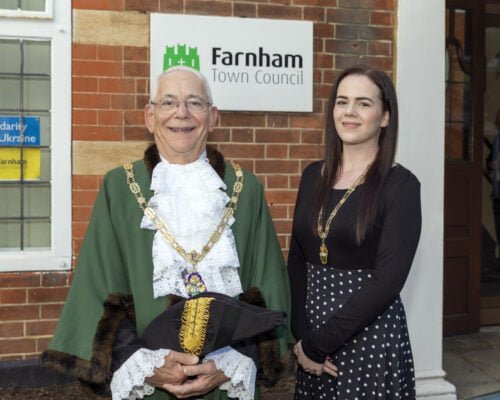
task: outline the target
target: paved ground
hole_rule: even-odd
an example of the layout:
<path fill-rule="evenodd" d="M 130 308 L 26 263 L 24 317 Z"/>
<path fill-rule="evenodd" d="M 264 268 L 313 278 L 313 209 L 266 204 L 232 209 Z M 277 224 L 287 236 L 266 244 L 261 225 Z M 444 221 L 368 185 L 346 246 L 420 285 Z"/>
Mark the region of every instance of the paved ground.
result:
<path fill-rule="evenodd" d="M 448 374 L 447 379 L 457 387 L 458 400 L 467 399 L 472 399 L 478 396 L 493 392 L 500 391 L 500 326 L 482 328 L 479 333 L 449 337 L 444 339 L 443 348 L 443 368 Z M 500 394 L 495 398 L 500 399 Z"/>

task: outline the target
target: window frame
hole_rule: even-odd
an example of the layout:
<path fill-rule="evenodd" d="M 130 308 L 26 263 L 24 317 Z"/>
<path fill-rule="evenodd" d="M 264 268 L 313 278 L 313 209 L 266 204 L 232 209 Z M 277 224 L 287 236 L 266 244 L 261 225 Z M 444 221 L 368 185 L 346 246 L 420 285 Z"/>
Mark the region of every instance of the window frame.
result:
<path fill-rule="evenodd" d="M 19 9 L 15 10 L 5 9 L 0 8 L 0 17 L 17 18 L 32 18 L 49 19 L 53 19 L 53 0 L 45 0 L 45 11 L 28 11 Z"/>
<path fill-rule="evenodd" d="M 51 99 L 50 103 L 51 147 L 51 247 L 47 250 L 32 250 L 12 251 L 5 249 L 0 250 L 0 272 L 16 271 L 64 270 L 71 269 L 72 225 L 71 198 L 72 194 L 71 178 L 72 174 L 71 167 L 71 65 L 72 55 L 71 16 L 71 2 L 67 1 L 58 2 L 52 7 L 52 0 L 46 0 L 46 11 L 50 10 L 51 20 L 39 18 L 19 18 L 0 13 L 0 37 L 7 39 L 18 39 L 49 40 L 51 44 Z M 21 12 L 28 16 L 28 12 Z"/>

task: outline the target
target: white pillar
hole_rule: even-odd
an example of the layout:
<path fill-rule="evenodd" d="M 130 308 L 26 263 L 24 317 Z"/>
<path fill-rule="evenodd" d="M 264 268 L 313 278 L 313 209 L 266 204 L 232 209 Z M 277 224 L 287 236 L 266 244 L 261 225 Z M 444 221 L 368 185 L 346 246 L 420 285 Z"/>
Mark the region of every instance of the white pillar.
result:
<path fill-rule="evenodd" d="M 445 0 L 398 0 L 396 46 L 396 80 L 400 109 L 400 139 L 398 147 L 398 161 L 415 173 L 421 183 L 422 208 L 423 214 L 422 234 L 414 263 L 408 280 L 403 292 L 403 299 L 407 312 L 417 377 L 417 398 L 422 399 L 456 400 L 456 388 L 445 380 L 445 373 L 442 369 L 443 241 L 444 201 L 444 141 L 445 89 Z"/>

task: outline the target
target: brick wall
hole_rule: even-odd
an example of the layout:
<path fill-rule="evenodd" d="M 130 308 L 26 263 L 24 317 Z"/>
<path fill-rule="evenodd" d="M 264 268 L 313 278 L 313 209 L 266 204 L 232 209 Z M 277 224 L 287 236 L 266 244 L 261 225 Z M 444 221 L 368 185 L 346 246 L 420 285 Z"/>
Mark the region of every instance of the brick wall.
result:
<path fill-rule="evenodd" d="M 73 0 L 73 172 L 73 255 L 76 260 L 94 200 L 104 172 L 126 160 L 139 158 L 151 137 L 143 126 L 143 108 L 148 99 L 149 75 L 149 39 L 148 12 L 157 12 L 281 19 L 310 20 L 314 22 L 314 111 L 310 113 L 221 112 L 217 127 L 208 140 L 223 152 L 228 159 L 235 159 L 246 168 L 256 173 L 266 189 L 266 196 L 285 256 L 288 248 L 296 192 L 301 172 L 308 164 L 322 155 L 324 113 L 330 88 L 339 70 L 353 63 L 364 62 L 392 73 L 396 0 L 254 0 L 250 1 L 172 0 Z M 0 360 L 33 358 L 46 347 L 52 334 L 71 279 L 71 272 L 43 273 L 0 273 Z"/>

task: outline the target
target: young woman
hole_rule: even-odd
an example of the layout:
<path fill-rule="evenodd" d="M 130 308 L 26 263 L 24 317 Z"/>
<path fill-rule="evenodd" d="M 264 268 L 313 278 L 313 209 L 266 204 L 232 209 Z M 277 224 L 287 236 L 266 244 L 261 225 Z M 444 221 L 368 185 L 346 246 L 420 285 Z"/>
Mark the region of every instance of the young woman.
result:
<path fill-rule="evenodd" d="M 294 399 L 415 399 L 415 392 L 413 361 L 404 308 L 399 295 L 409 272 L 419 239 L 421 227 L 420 184 L 411 172 L 394 161 L 398 128 L 398 114 L 396 94 L 391 79 L 384 73 L 366 66 L 358 65 L 342 71 L 332 89 L 327 113 L 325 159 L 311 164 L 303 172 L 296 204 L 288 265 L 292 296 L 292 330 L 297 342 L 294 349 L 299 365 Z"/>

